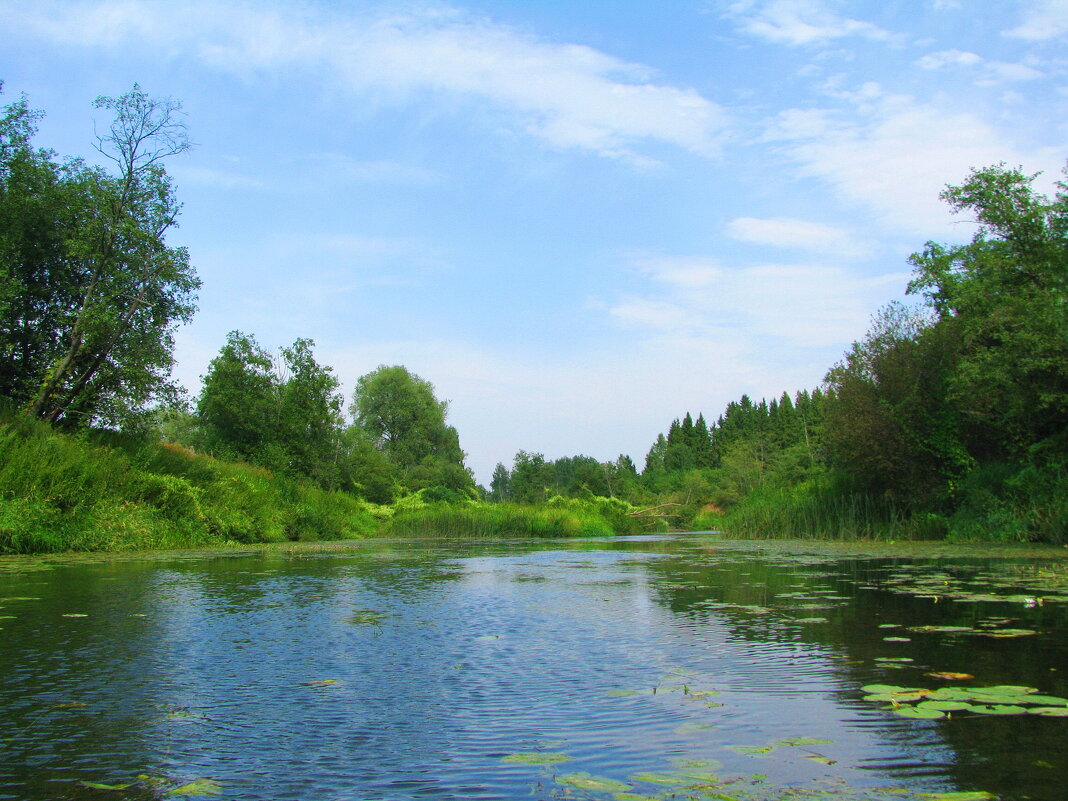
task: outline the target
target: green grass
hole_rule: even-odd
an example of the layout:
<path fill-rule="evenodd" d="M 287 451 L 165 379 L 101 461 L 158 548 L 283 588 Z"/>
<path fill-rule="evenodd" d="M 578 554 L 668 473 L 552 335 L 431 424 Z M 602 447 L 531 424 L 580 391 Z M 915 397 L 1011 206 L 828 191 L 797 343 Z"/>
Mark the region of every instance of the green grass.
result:
<path fill-rule="evenodd" d="M 63 434 L 42 423 L 9 415 L 0 420 L 0 553 L 31 553 L 69 551 L 111 551 L 200 547 L 216 544 L 365 537 L 375 533 L 376 523 L 364 503 L 353 496 L 320 490 L 245 464 L 221 462 L 176 446 L 108 432 L 91 432 L 75 435 Z"/>
<path fill-rule="evenodd" d="M 946 533 L 945 521 L 937 516 L 910 515 L 894 502 L 862 493 L 843 492 L 812 481 L 790 487 L 753 491 L 722 515 L 697 515 L 693 526 L 695 530 L 720 530 L 725 536 L 741 539 L 901 540 L 924 539 L 942 539 Z"/>
<path fill-rule="evenodd" d="M 610 536 L 615 533 L 608 521 L 596 511 L 510 504 L 469 503 L 461 505 L 434 504 L 421 508 L 400 510 L 393 517 L 388 529 L 390 535 L 406 537 L 435 536 L 461 538 L 494 539 L 501 538 L 548 538 Z"/>

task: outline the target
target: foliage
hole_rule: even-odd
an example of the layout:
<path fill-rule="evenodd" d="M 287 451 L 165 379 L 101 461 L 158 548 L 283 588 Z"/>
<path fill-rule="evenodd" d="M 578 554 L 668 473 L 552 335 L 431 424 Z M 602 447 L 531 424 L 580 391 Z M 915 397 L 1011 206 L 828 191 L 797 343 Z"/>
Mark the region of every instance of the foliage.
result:
<path fill-rule="evenodd" d="M 5 364 L 0 371 L 0 392 L 25 408 L 27 414 L 75 429 L 91 423 L 113 425 L 127 422 L 143 413 L 150 402 L 175 396 L 170 380 L 174 328 L 192 317 L 198 281 L 184 249 L 167 246 L 164 235 L 176 224 L 180 206 L 161 162 L 190 148 L 177 102 L 150 98 L 137 85 L 119 98 L 99 97 L 94 105 L 115 115 L 105 134 L 97 138 L 96 149 L 114 165 L 114 173 L 73 160 L 58 164 L 50 151 L 33 148 L 30 143 L 39 115 L 30 111 L 24 99 L 7 107 L 0 123 L 0 341 Z"/>
<path fill-rule="evenodd" d="M 409 537 L 436 536 L 492 539 L 515 537 L 556 538 L 563 537 L 610 536 L 615 532 L 606 519 L 593 510 L 542 506 L 538 507 L 506 503 L 483 503 L 471 502 L 464 504 L 440 504 L 426 505 L 398 512 L 394 515 L 388 531 L 391 535 Z"/>
<path fill-rule="evenodd" d="M 329 368 L 320 366 L 312 355 L 313 341 L 299 338 L 291 347 L 282 349 L 279 363 L 249 335 L 234 330 L 217 357 L 211 362 L 197 406 L 197 416 L 201 431 L 199 444 L 208 451 L 223 458 L 238 459 L 291 476 L 310 480 L 327 489 L 334 489 L 341 484 L 343 436 L 339 384 Z"/>
<path fill-rule="evenodd" d="M 352 495 L 327 491 L 245 464 L 223 462 L 173 444 L 152 442 L 139 436 L 89 431 L 73 436 L 9 412 L 0 419 L 0 552 L 38 552 L 193 547 L 224 543 L 361 537 L 373 534 L 376 524 L 368 505 Z"/>
<path fill-rule="evenodd" d="M 383 453 L 396 470 L 398 483 L 410 491 L 431 487 L 440 487 L 465 496 L 474 492 L 474 480 L 464 465 L 464 457 L 455 428 L 446 424 L 447 402 L 437 400 L 431 383 L 409 372 L 404 366 L 382 366 L 358 379 L 350 408 L 356 426 L 377 450 Z"/>
<path fill-rule="evenodd" d="M 950 246 L 932 243 L 910 258 L 915 272 L 908 292 L 924 297 L 925 308 L 891 304 L 876 315 L 870 330 L 826 376 L 826 391 L 754 403 L 744 395 L 708 431 L 712 455 L 703 450 L 705 438 L 688 415 L 658 438 L 648 455 L 642 481 L 662 502 L 673 501 L 690 510 L 695 499 L 711 504 L 693 520 L 694 527 L 723 529 L 736 536 L 866 537 L 947 537 L 960 540 L 1068 542 L 1068 354 L 1068 187 L 1062 182 L 1053 201 L 1033 190 L 1034 177 L 999 165 L 975 171 L 959 186 L 951 186 L 941 195 L 955 211 L 973 213 L 978 228 L 970 244 Z"/>

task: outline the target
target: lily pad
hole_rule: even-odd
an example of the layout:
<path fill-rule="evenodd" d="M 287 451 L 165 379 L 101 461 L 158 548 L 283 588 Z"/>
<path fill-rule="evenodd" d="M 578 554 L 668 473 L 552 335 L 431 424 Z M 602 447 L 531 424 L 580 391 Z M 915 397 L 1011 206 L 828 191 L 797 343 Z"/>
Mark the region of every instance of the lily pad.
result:
<path fill-rule="evenodd" d="M 952 792 L 932 793 L 920 793 L 919 796 L 932 801 L 989 801 L 997 798 L 993 794 L 983 791 L 950 791 Z"/>
<path fill-rule="evenodd" d="M 626 784 L 612 779 L 594 776 L 588 773 L 580 773 L 568 774 L 556 777 L 557 782 L 575 787 L 579 789 L 597 792 L 626 792 L 632 788 Z"/>
<path fill-rule="evenodd" d="M 904 717 L 924 719 L 937 719 L 945 717 L 945 713 L 941 710 L 928 708 L 922 708 L 918 706 L 902 706 L 893 708 L 893 712 L 898 715 Z"/>
<path fill-rule="evenodd" d="M 866 693 L 873 694 L 921 693 L 925 692 L 923 688 L 905 687 L 895 685 L 877 684 L 872 684 L 861 687 L 861 690 Z"/>
<path fill-rule="evenodd" d="M 222 788 L 219 782 L 208 778 L 200 778 L 174 789 L 169 790 L 167 794 L 180 795 L 220 795 L 222 792 Z"/>
<path fill-rule="evenodd" d="M 634 774 L 629 777 L 632 781 L 637 781 L 655 784 L 673 785 L 684 784 L 686 780 L 677 776 L 647 772 Z"/>
<path fill-rule="evenodd" d="M 765 755 L 775 750 L 775 746 L 757 746 L 731 745 L 726 747 L 736 752 L 748 755 Z"/>
<path fill-rule="evenodd" d="M 518 752 L 503 757 L 501 761 L 507 764 L 538 765 L 553 765 L 571 761 L 572 757 L 566 754 L 555 752 Z"/>
<path fill-rule="evenodd" d="M 972 674 L 960 672 L 944 671 L 928 672 L 925 675 L 946 680 L 967 680 L 975 678 Z"/>
<path fill-rule="evenodd" d="M 835 741 L 830 739 L 811 737 L 794 737 L 776 741 L 775 745 L 779 745 L 795 747 L 805 747 L 809 746 L 833 744 Z"/>
<path fill-rule="evenodd" d="M 806 755 L 805 759 L 827 765 L 831 765 L 836 764 L 837 760 L 818 754 Z"/>
<path fill-rule="evenodd" d="M 980 714 L 995 715 L 1017 715 L 1026 714 L 1028 710 L 1022 706 L 1011 704 L 994 704 L 990 705 L 976 704 L 971 706 L 971 710 Z"/>
<path fill-rule="evenodd" d="M 972 710 L 972 704 L 965 701 L 941 700 L 927 700 L 917 704 L 917 708 L 933 709 L 947 712 Z"/>
<path fill-rule="evenodd" d="M 1031 714 L 1050 717 L 1068 717 L 1068 707 L 1062 706 L 1053 706 L 1051 707 L 1036 707 L 1027 710 L 1028 714 Z"/>

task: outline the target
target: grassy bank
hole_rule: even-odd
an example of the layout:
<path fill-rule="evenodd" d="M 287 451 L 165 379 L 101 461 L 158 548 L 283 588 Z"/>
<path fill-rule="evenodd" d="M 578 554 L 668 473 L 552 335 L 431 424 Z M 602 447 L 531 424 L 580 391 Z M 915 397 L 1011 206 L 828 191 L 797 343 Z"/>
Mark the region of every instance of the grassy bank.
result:
<path fill-rule="evenodd" d="M 610 498 L 570 499 L 557 497 L 537 506 L 503 503 L 470 503 L 454 505 L 437 504 L 397 510 L 388 527 L 389 534 L 402 537 L 435 536 L 479 538 L 535 537 L 540 538 L 611 536 L 615 534 L 639 533 L 642 523 L 629 515 L 635 509 L 626 502 Z"/>
<path fill-rule="evenodd" d="M 376 506 L 345 492 L 330 492 L 245 464 L 219 461 L 179 446 L 111 432 L 62 433 L 45 424 L 8 414 L 0 422 L 0 553 L 39 553 L 194 548 L 240 543 L 352 539 L 380 535 L 485 538 L 606 536 L 637 531 L 640 523 L 627 515 L 634 507 L 613 498 L 555 499 L 538 506 L 466 502 L 453 505 L 425 503 L 419 492 L 388 507 Z"/>
<path fill-rule="evenodd" d="M 694 530 L 719 530 L 726 536 L 739 539 L 912 540 L 941 540 L 972 543 L 1034 543 L 1063 544 L 1068 542 L 1068 475 L 1062 470 L 1038 470 L 1027 468 L 977 471 L 959 486 L 957 509 L 948 515 L 912 511 L 890 499 L 850 491 L 834 481 L 814 480 L 790 486 L 754 490 L 722 514 L 699 514 L 693 521 Z"/>
<path fill-rule="evenodd" d="M 364 502 L 343 493 L 333 493 L 285 479 L 247 465 L 221 462 L 172 445 L 104 432 L 65 435 L 39 422 L 10 417 L 0 422 L 0 553 L 157 549 L 210 546 L 214 544 L 313 539 L 335 539 L 370 536 L 377 524 Z"/>

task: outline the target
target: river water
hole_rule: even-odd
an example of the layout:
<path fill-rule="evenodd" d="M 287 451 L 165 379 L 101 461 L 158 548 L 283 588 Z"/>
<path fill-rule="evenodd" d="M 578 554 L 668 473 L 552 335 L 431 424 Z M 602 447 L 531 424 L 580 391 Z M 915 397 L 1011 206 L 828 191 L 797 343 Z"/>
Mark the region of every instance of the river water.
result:
<path fill-rule="evenodd" d="M 1051 552 L 965 552 L 945 549 L 734 543 L 689 535 L 529 543 L 365 542 L 335 547 L 98 558 L 0 558 L 0 799 L 142 799 L 202 796 L 241 799 L 685 799 L 913 799 L 998 797 L 1010 801 L 1062 801 L 1068 792 L 1068 560 Z M 929 711 L 950 687 L 965 701 L 955 709 Z"/>

